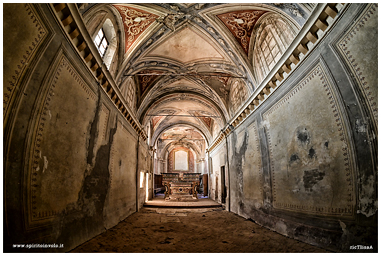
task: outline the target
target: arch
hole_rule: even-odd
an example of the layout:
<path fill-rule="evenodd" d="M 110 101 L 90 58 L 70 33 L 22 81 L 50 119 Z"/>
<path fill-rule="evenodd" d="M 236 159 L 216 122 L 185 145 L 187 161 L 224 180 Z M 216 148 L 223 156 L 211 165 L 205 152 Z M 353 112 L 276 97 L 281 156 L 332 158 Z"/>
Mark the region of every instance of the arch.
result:
<path fill-rule="evenodd" d="M 104 32 L 109 44 L 107 49 L 103 57 L 104 62 L 107 68 L 109 69 L 116 50 L 117 48 L 117 41 L 115 29 L 110 19 L 108 17 L 105 22 L 103 24 L 102 28 Z"/>
<path fill-rule="evenodd" d="M 173 78 L 167 78 L 165 77 L 158 80 L 150 89 L 143 99 L 141 99 L 137 113 L 137 117 L 144 123 L 144 114 L 149 112 L 150 106 L 156 102 L 160 99 L 169 95 L 180 94 L 184 93 L 201 97 L 206 100 L 216 108 L 218 113 L 222 116 L 224 121 L 228 119 L 229 117 L 227 105 L 218 94 L 215 89 L 214 89 L 203 81 L 202 79 L 197 79 L 193 77 L 181 78 L 181 79 L 177 77 Z"/>
<path fill-rule="evenodd" d="M 139 111 L 138 116 L 140 122 L 144 123 L 143 121 L 146 115 L 150 110 L 155 108 L 172 100 L 177 100 L 188 99 L 186 100 L 193 99 L 197 99 L 197 102 L 213 109 L 217 115 L 218 114 L 221 118 L 221 122 L 224 123 L 227 121 L 228 117 L 220 107 L 214 102 L 210 100 L 202 94 L 194 92 L 169 92 L 169 93 L 162 95 L 158 98 L 153 99 L 146 105 L 144 109 L 140 109 L 140 113 Z"/>
<path fill-rule="evenodd" d="M 258 80 L 258 84 L 262 81 L 281 57 L 296 35 L 297 31 L 283 18 L 279 14 L 265 14 L 259 20 L 259 25 L 253 30 L 251 52 L 251 60 L 255 76 Z"/>
<path fill-rule="evenodd" d="M 179 146 L 183 146 L 187 147 L 193 151 L 195 155 L 199 158 L 201 158 L 201 152 L 198 151 L 197 148 L 195 148 L 194 144 L 189 142 L 190 143 L 179 144 L 175 142 L 171 142 L 167 144 L 163 149 L 160 156 L 163 159 L 167 159 L 168 153 L 170 153 L 175 147 Z"/>
<path fill-rule="evenodd" d="M 103 29 L 107 38 L 109 45 L 107 50 L 104 55 L 103 59 L 104 63 L 114 79 L 119 70 L 120 65 L 123 60 L 124 51 L 123 51 L 125 42 L 124 37 L 126 36 L 122 32 L 123 27 L 123 23 L 121 19 L 118 14 L 117 10 L 112 5 L 106 4 L 96 4 L 88 9 L 83 15 L 84 22 L 93 41 L 101 28 Z"/>
<path fill-rule="evenodd" d="M 175 146 L 168 154 L 167 161 L 168 161 L 167 168 L 167 172 L 177 171 L 176 170 L 176 153 L 179 152 L 183 151 L 187 153 L 187 169 L 185 169 L 189 172 L 194 172 L 195 168 L 195 159 L 193 153 L 189 148 L 178 145 L 179 146 Z M 182 169 L 179 171 L 183 171 Z"/>
<path fill-rule="evenodd" d="M 210 139 L 206 136 L 205 132 L 200 129 L 201 128 L 196 126 L 196 125 L 188 123 L 175 123 L 177 124 L 172 124 L 162 127 L 159 131 L 159 129 L 155 131 L 153 136 L 152 137 L 152 145 L 150 146 L 154 146 L 161 135 L 163 133 L 167 130 L 168 130 L 175 127 L 188 127 L 195 128 L 201 135 L 205 140 L 206 142 L 206 147 L 208 147 L 210 142 Z"/>
<path fill-rule="evenodd" d="M 201 10 L 198 14 L 213 26 L 223 37 L 222 39 L 233 49 L 239 61 L 244 64 L 241 69 L 245 72 L 252 82 L 253 84 L 249 91 L 250 93 L 254 92 L 255 88 L 261 81 L 255 76 L 256 72 L 253 71 L 251 56 L 252 56 L 252 46 L 255 40 L 252 35 L 250 38 L 249 51 L 247 56 L 243 48 L 239 44 L 230 31 L 225 25 L 217 16 L 221 14 L 230 12 L 246 10 L 265 11 L 269 14 L 273 13 L 279 16 L 284 18 L 291 27 L 295 30 L 299 30 L 300 26 L 297 20 L 279 8 L 272 6 L 268 4 L 252 3 L 243 3 L 239 4 L 233 3 L 226 3 L 218 5 L 212 7 Z M 258 18 L 257 24 L 259 24 L 261 18 L 267 14 L 263 14 L 259 20 Z"/>

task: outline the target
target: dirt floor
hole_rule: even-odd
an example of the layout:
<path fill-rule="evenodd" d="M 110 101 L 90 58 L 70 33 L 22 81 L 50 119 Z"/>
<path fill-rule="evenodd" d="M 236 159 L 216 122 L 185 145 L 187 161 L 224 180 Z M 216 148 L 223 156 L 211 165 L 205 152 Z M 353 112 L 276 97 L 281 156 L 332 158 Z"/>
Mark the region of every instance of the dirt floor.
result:
<path fill-rule="evenodd" d="M 189 253 L 193 252 L 200 253 L 237 253 L 250 252 L 254 253 L 263 252 L 329 252 L 323 249 L 291 239 L 269 230 L 230 212 L 219 209 L 184 209 L 144 208 L 139 212 L 133 214 L 112 228 L 74 249 L 70 252 L 118 252 L 141 253 L 147 252 L 160 253 L 168 252 Z"/>

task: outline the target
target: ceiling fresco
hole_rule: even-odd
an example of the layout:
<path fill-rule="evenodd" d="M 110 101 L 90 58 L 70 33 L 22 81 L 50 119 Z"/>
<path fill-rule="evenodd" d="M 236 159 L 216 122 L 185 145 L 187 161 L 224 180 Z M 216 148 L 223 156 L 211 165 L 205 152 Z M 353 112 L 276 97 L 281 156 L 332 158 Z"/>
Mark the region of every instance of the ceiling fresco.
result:
<path fill-rule="evenodd" d="M 135 4 L 114 4 L 115 11 L 124 27 L 118 29 L 124 33 L 124 56 L 120 57 L 118 70 L 114 80 L 120 85 L 126 76 L 135 77 L 138 84 L 136 117 L 144 127 L 150 127 L 151 145 L 156 148 L 159 156 L 165 154 L 164 150 L 176 147 L 186 147 L 195 152 L 196 158 L 204 157 L 206 149 L 211 142 L 218 137 L 221 130 L 235 114 L 230 105 L 231 85 L 233 81 L 241 81 L 249 95 L 254 92 L 259 82 L 254 74 L 251 52 L 255 30 L 267 16 L 271 14 L 280 16 L 288 22 L 296 31 L 302 27 L 309 14 L 303 4 L 270 4 L 244 3 L 240 4 L 196 3 L 139 3 Z M 81 12 L 89 11 L 95 4 L 88 4 Z"/>
<path fill-rule="evenodd" d="M 159 58 L 172 60 L 184 64 L 200 61 L 211 61 L 209 60 L 222 61 L 226 59 L 216 48 L 194 29 L 187 26 L 182 29 L 176 31 L 146 54 L 147 58 Z"/>
<path fill-rule="evenodd" d="M 125 51 L 127 51 L 138 37 L 143 33 L 146 28 L 158 18 L 158 16 L 138 9 L 121 5 L 114 5 L 119 12 L 123 21 L 124 28 L 126 41 L 125 46 Z"/>
<path fill-rule="evenodd" d="M 154 84 L 154 82 L 161 78 L 160 74 L 162 74 L 165 72 L 158 70 L 143 70 L 137 74 L 138 79 L 140 88 L 140 96 L 143 95 L 147 88 L 152 87 L 150 86 Z"/>
<path fill-rule="evenodd" d="M 232 33 L 236 39 L 240 44 L 246 53 L 247 54 L 249 50 L 249 46 L 251 34 L 257 21 L 266 11 L 256 11 L 250 10 L 252 11 L 237 11 L 221 14 L 217 16 L 226 26 Z"/>

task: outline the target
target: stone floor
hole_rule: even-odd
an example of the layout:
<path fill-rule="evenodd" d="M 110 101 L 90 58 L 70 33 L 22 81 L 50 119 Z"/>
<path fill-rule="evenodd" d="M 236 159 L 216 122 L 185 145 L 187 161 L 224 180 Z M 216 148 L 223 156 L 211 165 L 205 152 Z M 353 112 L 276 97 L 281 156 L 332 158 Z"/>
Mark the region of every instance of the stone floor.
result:
<path fill-rule="evenodd" d="M 182 253 L 229 253 L 290 252 L 330 252 L 323 249 L 288 238 L 258 225 L 235 214 L 218 208 L 212 209 L 182 209 L 154 208 L 144 208 L 139 212 L 133 214 L 114 227 L 74 249 L 70 252 L 115 252 L 142 253 L 146 252 L 155 253 L 175 252 Z"/>

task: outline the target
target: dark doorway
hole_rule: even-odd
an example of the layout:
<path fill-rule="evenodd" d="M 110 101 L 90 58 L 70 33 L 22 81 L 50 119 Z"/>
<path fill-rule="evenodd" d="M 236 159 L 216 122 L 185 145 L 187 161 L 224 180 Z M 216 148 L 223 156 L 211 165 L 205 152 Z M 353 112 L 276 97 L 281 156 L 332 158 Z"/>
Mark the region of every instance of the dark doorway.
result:
<path fill-rule="evenodd" d="M 227 194 L 226 192 L 225 175 L 225 166 L 221 166 L 221 203 L 226 203 L 226 198 Z"/>
<path fill-rule="evenodd" d="M 202 180 L 203 182 L 203 190 L 204 196 L 208 196 L 208 174 L 203 174 Z"/>

